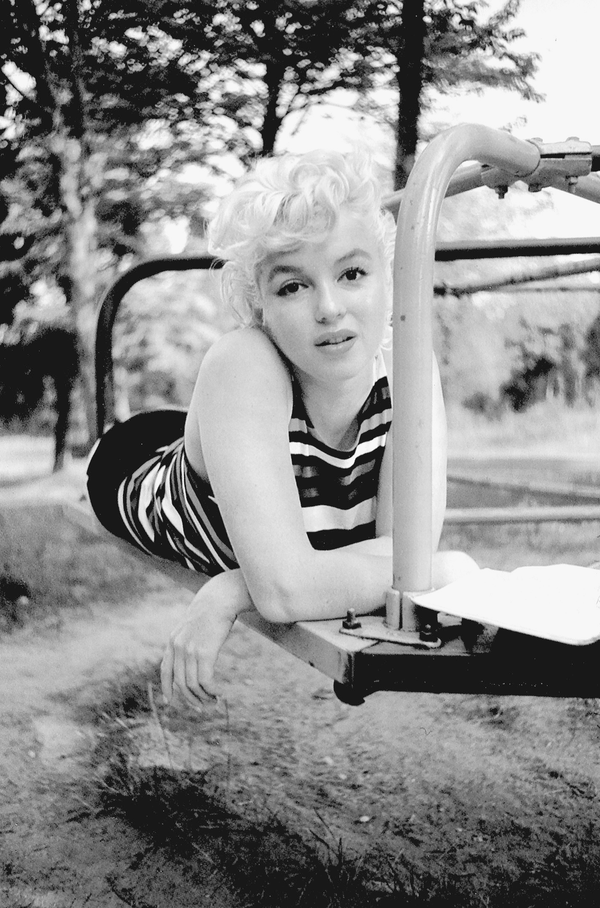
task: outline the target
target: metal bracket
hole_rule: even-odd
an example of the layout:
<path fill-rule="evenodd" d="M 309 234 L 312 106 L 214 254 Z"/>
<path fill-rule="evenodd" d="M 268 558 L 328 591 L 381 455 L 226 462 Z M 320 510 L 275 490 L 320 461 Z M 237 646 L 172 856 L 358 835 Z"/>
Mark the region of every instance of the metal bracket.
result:
<path fill-rule="evenodd" d="M 481 183 L 486 186 L 495 190 L 501 200 L 506 195 L 508 188 L 520 179 L 522 179 L 497 167 L 486 165 L 482 165 L 481 172 Z"/>
<path fill-rule="evenodd" d="M 529 192 L 538 192 L 544 188 L 565 183 L 568 191 L 574 191 L 579 177 L 590 175 L 592 168 L 592 147 L 590 143 L 581 140 L 577 137 L 569 137 L 565 142 L 545 143 L 539 137 L 527 140 L 539 149 L 540 161 L 534 171 L 526 176 L 518 177 L 497 167 L 482 165 L 481 176 L 482 184 L 494 189 L 502 199 L 510 186 L 517 181 L 522 181 L 528 184 Z"/>
<path fill-rule="evenodd" d="M 592 147 L 590 143 L 581 140 L 577 137 L 569 137 L 565 142 L 555 143 L 544 143 L 538 137 L 528 140 L 540 150 L 540 162 L 537 168 L 525 178 L 531 192 L 536 192 L 547 186 L 556 185 L 565 181 L 569 191 L 574 191 L 579 176 L 586 176 L 590 174 L 592 167 Z"/>
<path fill-rule="evenodd" d="M 425 649 L 437 649 L 441 647 L 442 641 L 434 632 L 430 635 L 421 631 L 411 631 L 393 628 L 387 625 L 383 616 L 361 616 L 360 619 L 344 620 L 340 629 L 340 633 L 362 638 L 392 643 Z"/>

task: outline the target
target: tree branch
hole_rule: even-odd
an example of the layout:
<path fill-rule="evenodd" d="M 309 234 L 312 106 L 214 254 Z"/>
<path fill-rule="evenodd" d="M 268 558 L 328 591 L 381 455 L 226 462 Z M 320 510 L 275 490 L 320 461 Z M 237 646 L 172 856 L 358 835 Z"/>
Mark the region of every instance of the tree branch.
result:
<path fill-rule="evenodd" d="M 65 32 L 68 39 L 71 59 L 71 66 L 69 71 L 71 95 L 71 115 L 70 130 L 75 137 L 81 139 L 86 135 L 86 117 L 82 68 L 82 56 L 79 35 L 79 13 L 78 0 L 65 0 Z"/>
<path fill-rule="evenodd" d="M 21 97 L 30 104 L 35 105 L 36 103 L 35 98 L 27 94 L 21 89 L 3 68 L 2 73 L 5 80 L 14 90 Z"/>
<path fill-rule="evenodd" d="M 28 36 L 29 42 L 28 48 L 29 73 L 36 81 L 37 98 L 32 101 L 42 114 L 46 114 L 46 128 L 51 127 L 54 111 L 56 107 L 56 100 L 54 94 L 51 75 L 48 65 L 44 45 L 40 36 L 40 29 L 41 23 L 33 0 L 21 0 L 21 7 L 24 11 L 23 21 L 24 29 Z"/>

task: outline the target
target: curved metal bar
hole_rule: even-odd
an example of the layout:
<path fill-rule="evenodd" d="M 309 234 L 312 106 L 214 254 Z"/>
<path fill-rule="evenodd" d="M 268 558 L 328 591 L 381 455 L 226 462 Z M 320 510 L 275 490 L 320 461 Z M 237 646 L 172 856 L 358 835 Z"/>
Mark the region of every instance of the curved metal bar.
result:
<path fill-rule="evenodd" d="M 461 168 L 458 172 L 453 175 L 448 184 L 446 192 L 447 197 L 460 194 L 486 185 L 483 181 L 483 170 L 481 165 L 477 163 L 471 163 Z M 405 188 L 393 192 L 384 199 L 384 206 L 394 213 L 398 212 L 405 193 Z M 515 175 L 513 182 L 518 179 Z"/>
<path fill-rule="evenodd" d="M 532 173 L 539 164 L 540 150 L 531 143 L 517 139 L 502 131 L 479 125 L 463 124 L 442 133 L 429 144 L 417 161 L 406 186 L 398 219 L 394 273 L 394 424 L 393 433 L 394 455 L 394 553 L 393 590 L 402 596 L 402 626 L 410 630 L 418 627 L 418 615 L 407 593 L 431 589 L 432 529 L 432 308 L 436 231 L 442 203 L 452 176 L 463 161 L 474 161 L 507 170 L 519 177 Z"/>
<path fill-rule="evenodd" d="M 114 374 L 112 348 L 112 333 L 119 306 L 126 293 L 139 281 L 165 271 L 177 271 L 220 267 L 222 262 L 210 256 L 168 256 L 143 262 L 131 268 L 121 276 L 109 287 L 100 304 L 97 320 L 95 347 L 96 419 L 96 429 L 98 437 L 103 434 L 106 424 L 114 420 Z"/>
<path fill-rule="evenodd" d="M 464 163 L 450 179 L 446 192 L 446 198 L 484 186 L 507 188 L 518 180 L 518 176 L 499 167 L 484 167 L 478 163 Z M 600 179 L 594 175 L 600 170 L 600 145 L 593 145 L 589 147 L 589 163 L 590 173 L 578 177 L 577 183 L 567 183 L 563 176 L 555 181 L 549 181 L 547 185 L 595 202 L 600 201 Z M 406 189 L 400 189 L 388 195 L 383 204 L 393 212 L 397 213 Z M 543 144 L 536 143 L 537 147 L 544 148 Z M 528 174 L 521 174 L 524 178 Z"/>

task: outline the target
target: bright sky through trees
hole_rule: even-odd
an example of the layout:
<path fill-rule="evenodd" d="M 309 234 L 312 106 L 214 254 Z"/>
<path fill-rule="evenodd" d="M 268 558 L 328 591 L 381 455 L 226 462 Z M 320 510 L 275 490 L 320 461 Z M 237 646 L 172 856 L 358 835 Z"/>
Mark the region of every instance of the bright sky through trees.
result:
<path fill-rule="evenodd" d="M 593 144 L 600 144 L 600 117 L 598 113 L 597 79 L 598 39 L 600 32 L 600 4 L 586 0 L 522 0 L 520 10 L 513 22 L 527 33 L 515 46 L 519 51 L 536 51 L 541 57 L 538 73 L 534 81 L 536 89 L 546 96 L 546 101 L 539 104 L 523 101 L 515 93 L 490 92 L 478 97 L 471 94 L 444 104 L 453 119 L 474 121 L 497 127 L 513 124 L 513 133 L 523 138 L 538 136 L 545 141 L 562 141 L 573 134 Z M 495 0 L 491 0 L 490 11 L 501 5 Z"/>

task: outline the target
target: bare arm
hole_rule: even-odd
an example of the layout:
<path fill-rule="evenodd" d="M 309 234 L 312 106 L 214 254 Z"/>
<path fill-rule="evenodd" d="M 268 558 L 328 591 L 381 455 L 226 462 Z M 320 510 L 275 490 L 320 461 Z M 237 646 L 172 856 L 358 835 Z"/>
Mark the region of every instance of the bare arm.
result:
<path fill-rule="evenodd" d="M 392 576 L 390 555 L 371 554 L 372 549 L 360 545 L 324 552 L 313 550 L 306 534 L 289 452 L 288 428 L 291 408 L 291 391 L 288 373 L 275 348 L 261 332 L 249 329 L 232 333 L 211 349 L 203 365 L 188 419 L 196 419 L 202 445 L 202 455 L 252 602 L 267 620 L 281 622 L 339 617 L 351 606 L 359 613 L 372 612 L 382 604 Z"/>
<path fill-rule="evenodd" d="M 214 670 L 221 649 L 229 635 L 238 615 L 254 608 L 240 570 L 231 570 L 211 578 L 194 597 L 184 617 L 171 633 L 161 665 L 161 679 L 163 694 L 167 702 L 171 702 L 175 688 L 192 707 L 216 698 L 217 692 L 214 676 Z"/>
<path fill-rule="evenodd" d="M 214 673 L 219 654 L 239 615 L 255 609 L 241 570 L 226 571 L 210 579 L 194 597 L 185 615 L 171 633 L 161 665 L 161 679 L 163 694 L 167 703 L 172 701 L 175 689 L 191 705 L 196 707 L 217 697 L 218 691 Z M 346 551 L 391 557 L 391 539 L 383 537 L 348 546 Z"/>

